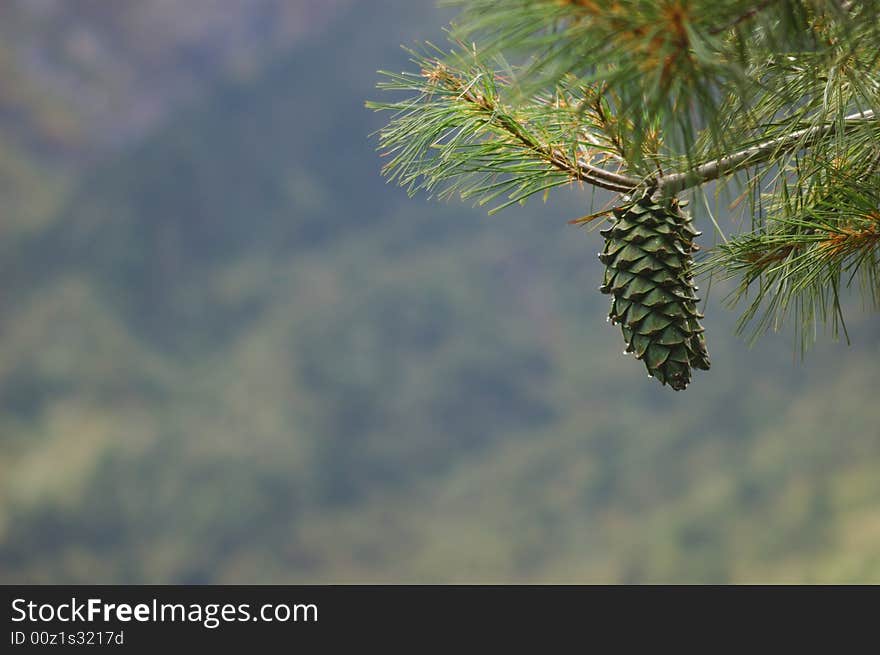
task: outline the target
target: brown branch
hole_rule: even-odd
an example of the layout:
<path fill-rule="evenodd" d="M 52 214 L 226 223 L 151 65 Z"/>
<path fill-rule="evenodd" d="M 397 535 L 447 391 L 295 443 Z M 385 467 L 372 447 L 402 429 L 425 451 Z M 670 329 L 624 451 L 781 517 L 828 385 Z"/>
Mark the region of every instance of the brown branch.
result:
<path fill-rule="evenodd" d="M 724 32 L 750 19 L 763 10 L 772 4 L 773 4 L 778 0 L 765 0 L 723 26 L 710 29 L 708 33 L 714 36 Z"/>
<path fill-rule="evenodd" d="M 880 243 L 880 213 L 875 213 L 868 217 L 869 221 L 867 225 L 859 227 L 843 227 L 832 233 L 820 243 L 820 247 L 824 249 L 827 255 L 831 257 L 838 257 L 862 250 Z"/>
<path fill-rule="evenodd" d="M 814 240 L 796 243 L 772 244 L 765 249 L 744 253 L 739 257 L 752 268 L 753 274 L 762 274 L 770 266 L 784 260 L 794 253 L 798 256 L 809 248 L 814 247 L 819 255 L 832 259 L 839 259 L 878 245 L 880 241 L 880 213 L 876 212 L 863 217 L 862 223 L 858 226 L 845 226 L 830 231 Z"/>

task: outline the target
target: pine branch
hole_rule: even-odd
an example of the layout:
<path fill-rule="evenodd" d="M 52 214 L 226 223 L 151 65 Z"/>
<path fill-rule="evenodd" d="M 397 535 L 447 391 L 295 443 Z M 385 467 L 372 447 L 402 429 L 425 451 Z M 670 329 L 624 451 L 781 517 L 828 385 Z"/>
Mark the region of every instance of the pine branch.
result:
<path fill-rule="evenodd" d="M 390 159 L 384 168 L 386 175 L 413 190 L 419 188 L 430 190 L 444 184 L 444 195 L 456 190 L 464 197 L 479 196 L 483 203 L 509 191 L 508 200 L 502 207 L 554 186 L 578 180 L 606 190 L 624 193 L 640 186 L 641 180 L 591 163 L 590 158 L 619 161 L 619 143 L 606 122 L 582 108 L 586 97 L 575 97 L 571 88 L 559 87 L 554 96 L 533 99 L 531 104 L 508 107 L 500 99 L 508 84 L 506 78 L 477 62 L 465 62 L 451 54 L 446 60 L 416 56 L 421 70 L 418 74 L 385 74 L 390 81 L 379 85 L 385 89 L 415 92 L 415 96 L 396 103 L 367 103 L 371 108 L 396 112 L 388 126 L 379 132 L 382 149 Z"/>
<path fill-rule="evenodd" d="M 768 140 L 725 157 L 699 165 L 692 171 L 665 174 L 653 180 L 640 180 L 627 176 L 615 175 L 616 191 L 631 192 L 642 186 L 655 186 L 662 195 L 672 196 L 684 190 L 695 187 L 753 166 L 765 163 L 787 153 L 811 147 L 820 141 L 839 132 L 845 134 L 867 123 L 880 122 L 873 109 L 848 115 L 843 119 L 842 124 L 835 122 L 807 128 L 773 139 Z M 589 166 L 579 162 L 579 178 L 587 181 L 592 172 Z"/>
<path fill-rule="evenodd" d="M 496 86 L 499 80 L 494 72 L 483 70 L 466 75 L 451 68 L 437 60 L 422 60 L 423 68 L 419 79 L 393 76 L 398 82 L 405 79 L 406 83 L 390 87 L 418 90 L 422 96 L 414 100 L 391 104 L 368 103 L 372 108 L 397 110 L 410 118 L 419 111 L 429 109 L 433 103 L 445 102 L 453 112 L 442 125 L 448 133 L 460 123 L 478 116 L 482 125 L 509 136 L 508 146 L 519 148 L 523 158 L 564 174 L 568 180 L 582 181 L 600 188 L 620 193 L 629 194 L 641 188 L 654 187 L 663 195 L 672 196 L 684 190 L 775 160 L 785 154 L 810 148 L 833 136 L 848 134 L 864 125 L 879 122 L 875 112 L 870 110 L 850 114 L 841 120 L 799 129 L 775 138 L 765 140 L 730 155 L 697 165 L 692 170 L 667 173 L 654 177 L 645 176 L 639 177 L 594 165 L 582 157 L 573 155 L 571 146 L 556 146 L 535 136 L 540 130 L 518 119 L 514 113 L 500 104 Z M 426 167 L 416 167 L 414 174 L 431 174 L 439 178 L 451 173 L 458 175 L 476 172 L 499 173 L 503 171 L 478 160 L 483 153 L 477 150 L 471 153 L 471 161 L 465 166 L 457 159 L 455 169 L 430 170 Z M 386 129 L 382 132 L 383 144 L 389 152 L 401 147 L 397 140 L 404 138 L 411 140 L 415 135 Z M 594 127 L 605 132 L 605 137 L 616 151 L 620 149 L 619 135 L 608 134 L 608 117 L 598 112 Z M 426 147 L 438 147 L 447 155 L 460 144 L 456 141 L 442 145 L 444 132 L 440 131 L 424 142 Z M 398 157 L 386 165 L 386 172 L 413 164 Z M 486 81 L 491 78 L 492 84 L 488 86 L 474 84 L 476 80 Z M 409 124 L 409 129 L 420 129 L 417 122 Z M 409 151 L 410 160 L 414 160 L 418 153 Z M 413 181 L 413 174 L 406 177 L 409 182 Z M 583 110 L 576 115 L 583 118 Z M 528 168 L 530 175 L 536 171 Z"/>
<path fill-rule="evenodd" d="M 863 297 L 868 297 L 875 308 L 880 306 L 880 180 L 875 169 L 875 159 L 857 162 L 861 172 L 853 176 L 846 173 L 843 162 L 827 162 L 817 170 L 799 171 L 794 166 L 788 173 L 807 173 L 810 183 L 802 193 L 792 193 L 784 176 L 770 206 L 768 220 L 759 230 L 741 235 L 717 247 L 700 266 L 701 272 L 711 272 L 741 281 L 729 299 L 731 304 L 750 298 L 740 322 L 740 331 L 754 324 L 753 339 L 768 329 L 779 330 L 790 314 L 794 315 L 795 327 L 801 338 L 802 352 L 815 334 L 816 325 L 830 321 L 834 332 L 844 327 L 840 293 L 858 278 Z"/>
<path fill-rule="evenodd" d="M 843 119 L 842 124 L 835 122 L 796 131 L 790 134 L 763 142 L 734 154 L 698 166 L 692 171 L 665 175 L 655 181 L 660 191 L 667 195 L 673 195 L 683 190 L 701 185 L 724 176 L 731 175 L 746 168 L 764 163 L 790 152 L 810 147 L 825 138 L 840 132 L 844 134 L 864 124 L 878 121 L 874 111 L 868 110 L 849 115 Z"/>

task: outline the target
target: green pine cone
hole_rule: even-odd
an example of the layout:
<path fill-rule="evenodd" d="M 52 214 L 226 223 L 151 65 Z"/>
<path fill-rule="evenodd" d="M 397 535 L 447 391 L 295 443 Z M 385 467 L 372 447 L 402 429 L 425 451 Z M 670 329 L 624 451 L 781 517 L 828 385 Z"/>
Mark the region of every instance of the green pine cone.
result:
<path fill-rule="evenodd" d="M 709 370 L 710 364 L 700 321 L 703 316 L 697 311 L 691 254 L 698 249 L 693 240 L 700 234 L 692 226 L 690 217 L 681 211 L 675 199 L 653 200 L 648 191 L 629 204 L 612 210 L 615 218 L 611 227 L 600 232 L 605 239 L 605 248 L 599 258 L 606 267 L 604 282 L 599 291 L 613 295 L 609 320 L 622 328 L 626 349 L 644 362 L 649 374 L 675 390 L 685 390 L 691 379 L 691 367 Z"/>

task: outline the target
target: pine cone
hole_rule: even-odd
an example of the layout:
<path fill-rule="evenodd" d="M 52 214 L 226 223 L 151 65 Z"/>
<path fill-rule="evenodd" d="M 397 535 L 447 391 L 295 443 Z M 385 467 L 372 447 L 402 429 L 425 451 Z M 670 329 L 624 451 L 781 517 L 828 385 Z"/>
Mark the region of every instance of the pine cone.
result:
<path fill-rule="evenodd" d="M 605 239 L 604 252 L 598 256 L 606 268 L 604 282 L 599 291 L 613 295 L 609 319 L 612 323 L 621 325 L 627 351 L 644 361 L 649 375 L 677 390 L 685 390 L 691 379 L 691 367 L 709 370 L 710 363 L 699 319 L 704 318 L 696 309 L 697 299 L 693 282 L 691 253 L 697 250 L 694 240 L 700 234 L 692 226 L 690 217 L 683 213 L 675 199 L 652 200 L 650 190 L 629 204 L 612 210 L 615 217 L 612 227 L 600 232 Z"/>

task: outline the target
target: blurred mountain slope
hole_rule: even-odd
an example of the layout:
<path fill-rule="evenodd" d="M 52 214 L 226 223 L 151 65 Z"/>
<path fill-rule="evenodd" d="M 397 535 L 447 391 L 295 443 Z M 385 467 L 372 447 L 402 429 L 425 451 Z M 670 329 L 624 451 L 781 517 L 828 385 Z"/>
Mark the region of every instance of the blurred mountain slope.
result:
<path fill-rule="evenodd" d="M 0 577 L 9 582 L 575 582 L 880 581 L 880 439 L 877 402 L 878 317 L 852 313 L 853 347 L 825 342 L 802 365 L 793 360 L 791 343 L 779 334 L 750 349 L 732 335 L 733 319 L 713 289 L 706 320 L 714 367 L 682 395 L 661 388 L 621 351 L 619 332 L 605 324 L 606 299 L 599 294 L 598 235 L 567 226 L 564 220 L 583 213 L 584 197 L 578 190 L 492 218 L 459 203 L 430 203 L 383 184 L 369 134 L 382 120 L 361 108 L 375 81 L 373 69 L 405 66 L 396 44 L 443 23 L 433 11 L 414 2 L 361 3 L 328 25 L 327 38 L 291 49 L 253 79 L 232 79 L 78 181 L 49 222 L 4 258 L 14 282 L 0 324 Z"/>
<path fill-rule="evenodd" d="M 85 169 L 109 154 L 140 139 L 165 120 L 168 115 L 196 99 L 222 79 L 253 77 L 280 52 L 299 42 L 320 39 L 330 18 L 352 3 L 348 0 L 255 0 L 246 3 L 233 0 L 107 2 L 84 0 L 74 3 L 57 0 L 9 0 L 0 4 L 0 203 L 4 208 L 0 226 L 0 255 L 23 233 L 38 230 L 55 215 L 66 193 Z"/>
<path fill-rule="evenodd" d="M 328 20 L 351 0 L 252 0 L 245 3 L 234 0 L 150 0 L 106 3 L 100 0 L 82 0 L 72 3 L 61 0 L 9 0 L 0 7 L 0 66 L 5 65 L 28 83 L 13 85 L 14 93 L 0 96 L 0 112 L 15 113 L 18 121 L 30 124 L 25 136 L 47 148 L 64 145 L 79 156 L 132 141 L 160 122 L 167 113 L 222 78 L 253 75 L 275 54 L 304 39 L 309 40 L 321 34 Z M 53 94 L 57 100 L 51 105 L 34 101 L 34 94 Z M 4 75 L 4 88 L 8 89 L 9 75 Z"/>

